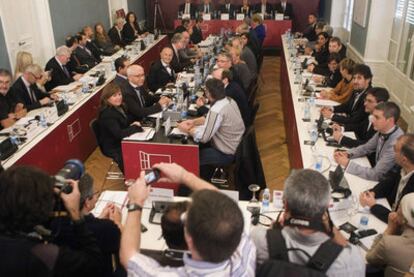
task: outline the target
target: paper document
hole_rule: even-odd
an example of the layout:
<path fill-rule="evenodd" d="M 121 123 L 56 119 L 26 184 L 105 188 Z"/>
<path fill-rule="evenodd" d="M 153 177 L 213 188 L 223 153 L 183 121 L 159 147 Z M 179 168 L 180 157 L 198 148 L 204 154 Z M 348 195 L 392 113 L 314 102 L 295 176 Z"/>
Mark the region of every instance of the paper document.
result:
<path fill-rule="evenodd" d="M 67 91 L 73 91 L 77 89 L 77 88 L 81 86 L 82 85 L 78 82 L 73 82 L 67 85 L 62 85 L 54 88 L 52 91 L 64 92 Z"/>
<path fill-rule="evenodd" d="M 106 206 L 111 203 L 115 204 L 118 208 L 122 209 L 127 203 L 127 191 L 105 191 L 103 192 L 102 192 L 96 204 L 94 209 L 92 210 L 92 214 L 96 217 L 98 217 Z"/>
<path fill-rule="evenodd" d="M 148 127 L 143 127 L 144 132 L 135 133 L 128 137 L 124 138 L 124 140 L 137 141 L 146 141 L 151 140 L 154 136 L 155 132 L 154 128 Z"/>
<path fill-rule="evenodd" d="M 178 128 L 173 128 L 171 132 L 170 131 L 170 135 L 181 135 L 186 136 L 189 135 L 185 132 L 180 131 Z"/>
<path fill-rule="evenodd" d="M 339 103 L 335 101 L 323 99 L 316 99 L 315 102 L 316 105 L 319 106 L 337 106 L 341 103 Z"/>

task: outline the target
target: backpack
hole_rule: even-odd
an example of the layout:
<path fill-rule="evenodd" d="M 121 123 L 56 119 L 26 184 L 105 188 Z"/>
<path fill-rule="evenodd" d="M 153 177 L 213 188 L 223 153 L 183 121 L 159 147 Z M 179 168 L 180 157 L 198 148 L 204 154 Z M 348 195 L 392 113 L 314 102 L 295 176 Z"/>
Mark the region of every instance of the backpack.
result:
<path fill-rule="evenodd" d="M 321 244 L 313 256 L 311 256 L 303 250 L 298 248 L 288 248 L 287 250 L 285 240 L 282 235 L 280 227 L 275 229 L 268 229 L 266 235 L 269 252 L 269 260 L 265 261 L 262 265 L 258 266 L 257 272 L 256 276 L 262 277 L 269 276 L 275 277 L 278 276 L 301 277 L 319 277 L 326 276 L 326 273 L 332 264 L 342 251 L 343 247 L 337 244 L 331 239 L 328 240 Z M 288 251 L 300 251 L 310 258 L 306 265 L 301 265 L 289 262 Z"/>

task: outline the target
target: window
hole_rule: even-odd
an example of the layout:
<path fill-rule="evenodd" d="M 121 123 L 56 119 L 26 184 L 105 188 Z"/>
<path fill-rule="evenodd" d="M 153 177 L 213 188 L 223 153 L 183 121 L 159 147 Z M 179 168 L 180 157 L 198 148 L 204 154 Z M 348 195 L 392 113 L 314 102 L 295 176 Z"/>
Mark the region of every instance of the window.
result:
<path fill-rule="evenodd" d="M 350 32 L 351 30 L 353 11 L 354 0 L 346 0 L 345 14 L 344 17 L 343 27 Z"/>
<path fill-rule="evenodd" d="M 396 5 L 390 42 L 388 56 L 388 60 L 402 72 L 414 80 L 414 42 L 414 0 L 397 0 Z"/>

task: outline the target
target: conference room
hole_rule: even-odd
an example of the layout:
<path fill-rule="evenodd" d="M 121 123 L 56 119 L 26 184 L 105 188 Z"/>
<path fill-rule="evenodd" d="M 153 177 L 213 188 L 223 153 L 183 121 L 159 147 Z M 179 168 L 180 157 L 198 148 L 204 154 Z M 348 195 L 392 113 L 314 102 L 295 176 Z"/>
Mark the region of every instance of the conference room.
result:
<path fill-rule="evenodd" d="M 178 0 L 38 1 L 17 0 L 0 2 L 0 144 L 0 243 L 2 251 L 0 275 L 13 276 L 414 276 L 414 148 L 413 47 L 411 43 L 411 0 Z"/>

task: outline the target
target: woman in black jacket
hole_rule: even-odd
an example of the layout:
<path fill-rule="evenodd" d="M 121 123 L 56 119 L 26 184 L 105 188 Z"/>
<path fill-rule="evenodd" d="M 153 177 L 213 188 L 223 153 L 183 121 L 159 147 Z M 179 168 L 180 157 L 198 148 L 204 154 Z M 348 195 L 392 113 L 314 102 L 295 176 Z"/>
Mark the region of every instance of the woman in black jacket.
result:
<path fill-rule="evenodd" d="M 97 135 L 99 144 L 103 154 L 113 159 L 118 165 L 122 172 L 124 172 L 121 144 L 122 139 L 143 130 L 138 121 L 132 122 L 128 119 L 127 114 L 123 105 L 121 90 L 116 84 L 112 83 L 104 88 L 101 97 L 101 106 L 98 118 L 99 135 Z"/>
<path fill-rule="evenodd" d="M 125 43 L 128 44 L 132 42 L 137 38 L 144 33 L 139 27 L 139 26 L 137 22 L 137 18 L 134 12 L 128 12 L 126 16 L 126 22 L 122 30 L 122 36 Z"/>

